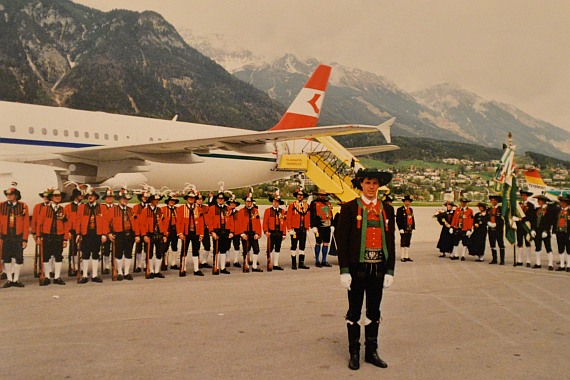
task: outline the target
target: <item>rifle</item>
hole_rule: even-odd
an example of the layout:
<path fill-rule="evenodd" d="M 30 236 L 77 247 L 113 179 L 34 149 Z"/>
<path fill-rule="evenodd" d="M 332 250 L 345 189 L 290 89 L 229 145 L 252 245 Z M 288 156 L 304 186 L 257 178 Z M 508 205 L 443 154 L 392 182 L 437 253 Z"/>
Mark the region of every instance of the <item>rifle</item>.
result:
<path fill-rule="evenodd" d="M 250 245 L 249 238 L 249 234 L 246 233 L 247 237 L 246 239 L 241 239 L 243 240 L 242 244 L 243 248 L 243 260 L 244 262 L 242 268 L 243 273 L 248 273 L 249 271 L 249 262 L 248 264 L 249 256 Z"/>
<path fill-rule="evenodd" d="M 42 238 L 40 238 L 40 242 L 39 247 L 40 245 L 39 252 L 39 263 L 40 267 L 39 276 L 39 285 L 41 285 L 45 277 L 44 271 L 43 256 L 44 256 L 43 249 L 43 245 L 44 239 Z"/>
<path fill-rule="evenodd" d="M 271 250 L 271 232 L 267 238 L 267 250 L 266 248 L 267 256 L 267 271 L 272 271 L 273 263 L 272 265 Z"/>
<path fill-rule="evenodd" d="M 144 243 L 139 241 L 139 243 L 135 243 L 135 249 L 134 260 L 133 271 L 136 270 L 137 266 L 137 254 L 136 250 L 137 251 L 136 247 L 138 244 L 142 244 Z M 141 248 L 141 253 L 142 251 L 142 246 Z"/>
<path fill-rule="evenodd" d="M 145 278 L 148 279 L 150 278 L 150 253 L 151 247 L 152 241 L 151 243 L 151 239 L 149 236 L 149 242 L 147 243 L 146 262 L 145 274 Z M 155 246 L 155 251 L 156 249 L 156 244 Z"/>
<path fill-rule="evenodd" d="M 3 254 L 3 239 L 0 238 L 0 272 L 2 272 L 3 268 L 3 262 L 2 258 Z"/>
<path fill-rule="evenodd" d="M 69 245 L 68 266 L 68 277 L 72 277 L 74 275 L 75 269 L 75 263 L 73 255 L 74 251 L 76 251 L 76 244 L 75 240 L 76 236 L 73 235 L 75 234 L 71 234 L 71 237 L 69 241 Z"/>
<path fill-rule="evenodd" d="M 77 244 L 77 257 L 78 261 L 77 272 L 77 283 L 80 283 L 82 275 L 82 270 L 81 266 L 82 262 L 81 257 L 81 239 Z M 86 269 L 85 272 L 86 273 L 87 273 Z"/>
<path fill-rule="evenodd" d="M 116 255 L 115 245 L 112 241 L 110 242 L 111 248 L 111 256 L 112 276 L 112 281 L 116 281 L 117 279 L 117 274 Z"/>
<path fill-rule="evenodd" d="M 104 273 L 104 252 L 106 251 L 105 247 L 105 243 L 101 243 L 100 249 L 101 255 L 101 269 L 100 267 L 101 273 L 100 271 L 102 277 Z"/>
<path fill-rule="evenodd" d="M 182 251 L 180 257 L 180 263 L 179 276 L 181 277 L 185 276 L 186 272 L 186 264 L 187 250 L 189 237 L 187 235 L 186 237 L 182 242 Z"/>
<path fill-rule="evenodd" d="M 34 278 L 38 278 L 39 276 L 39 251 L 40 249 L 39 244 L 36 244 L 35 248 L 34 261 Z"/>
<path fill-rule="evenodd" d="M 218 262 L 219 260 L 219 247 L 218 243 L 219 241 L 219 237 L 218 235 L 218 239 L 213 239 L 213 259 L 212 274 L 215 275 L 219 274 Z"/>

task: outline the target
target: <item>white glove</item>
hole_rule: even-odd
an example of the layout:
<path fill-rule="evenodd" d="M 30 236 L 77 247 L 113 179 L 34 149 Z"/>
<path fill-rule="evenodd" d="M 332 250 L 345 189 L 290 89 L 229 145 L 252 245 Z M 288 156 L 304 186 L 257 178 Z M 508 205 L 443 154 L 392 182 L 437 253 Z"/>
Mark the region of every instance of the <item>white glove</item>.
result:
<path fill-rule="evenodd" d="M 454 229 L 453 228 L 449 228 L 449 234 L 453 234 L 454 233 Z"/>
<path fill-rule="evenodd" d="M 547 238 L 548 234 L 546 231 L 543 231 L 541 235 L 542 237 L 543 238 Z"/>
<path fill-rule="evenodd" d="M 488 226 L 491 228 L 495 228 L 496 227 L 496 223 L 488 222 Z"/>
<path fill-rule="evenodd" d="M 535 238 L 536 236 L 536 231 L 533 230 L 532 229 L 530 233 L 531 237 Z"/>
<path fill-rule="evenodd" d="M 515 230 L 517 230 L 518 226 L 517 228 L 517 224 L 514 220 L 511 224 L 511 228 Z"/>
<path fill-rule="evenodd" d="M 513 216 L 512 219 L 515 223 L 516 222 L 520 221 L 520 218 L 516 216 Z"/>
<path fill-rule="evenodd" d="M 466 236 L 469 237 L 472 235 L 472 230 L 469 230 L 466 232 Z"/>
<path fill-rule="evenodd" d="M 352 279 L 350 273 L 342 273 L 340 276 L 340 280 L 341 286 L 347 289 L 347 290 L 351 290 L 351 287 L 350 287 Z"/>
<path fill-rule="evenodd" d="M 294 234 L 295 236 L 295 230 L 294 229 L 290 229 L 288 232 L 289 234 L 293 236 Z"/>
<path fill-rule="evenodd" d="M 316 236 L 318 233 L 318 228 L 316 227 L 312 227 L 311 230 Z"/>
<path fill-rule="evenodd" d="M 404 230 L 402 229 L 400 229 L 399 232 L 400 234 L 404 234 Z"/>
<path fill-rule="evenodd" d="M 388 288 L 392 285 L 394 277 L 393 275 L 386 274 L 384 278 L 383 287 L 384 288 Z"/>

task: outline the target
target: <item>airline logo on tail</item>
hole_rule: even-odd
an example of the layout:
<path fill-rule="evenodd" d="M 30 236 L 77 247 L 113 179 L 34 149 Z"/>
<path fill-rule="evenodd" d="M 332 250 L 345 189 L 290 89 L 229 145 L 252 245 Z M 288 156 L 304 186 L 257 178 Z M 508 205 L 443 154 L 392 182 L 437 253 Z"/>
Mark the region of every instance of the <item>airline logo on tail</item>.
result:
<path fill-rule="evenodd" d="M 279 130 L 315 127 L 317 124 L 331 70 L 331 66 L 319 65 L 313 74 L 290 106 L 287 111 L 281 119 L 271 130 Z"/>
<path fill-rule="evenodd" d="M 550 186 L 545 183 L 537 169 L 529 170 L 524 172 L 525 179 L 527 183 L 528 189 L 530 191 L 535 195 L 544 195 L 554 201 L 558 200 L 557 196 L 562 196 L 567 195 L 570 191 L 566 189 L 556 189 Z"/>

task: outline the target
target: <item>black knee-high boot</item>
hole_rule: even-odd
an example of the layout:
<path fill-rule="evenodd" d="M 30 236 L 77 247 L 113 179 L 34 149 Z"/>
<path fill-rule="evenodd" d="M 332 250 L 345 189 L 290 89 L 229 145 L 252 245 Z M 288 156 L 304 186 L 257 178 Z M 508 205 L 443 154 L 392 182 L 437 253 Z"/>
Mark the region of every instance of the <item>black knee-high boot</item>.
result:
<path fill-rule="evenodd" d="M 378 367 L 383 368 L 387 368 L 388 364 L 379 357 L 377 352 L 378 346 L 377 340 L 378 338 L 379 322 L 373 320 L 369 325 L 365 326 L 365 362 L 370 363 Z"/>
<path fill-rule="evenodd" d="M 355 370 L 359 369 L 360 351 L 360 326 L 356 321 L 352 324 L 347 322 L 348 335 L 349 347 L 349 351 L 350 355 L 349 366 L 350 369 Z"/>
<path fill-rule="evenodd" d="M 488 263 L 491 264 L 497 264 L 497 250 L 493 248 L 492 250 L 491 248 L 492 256 L 492 261 Z"/>
<path fill-rule="evenodd" d="M 505 263 L 505 248 L 500 248 L 500 265 L 504 265 Z"/>

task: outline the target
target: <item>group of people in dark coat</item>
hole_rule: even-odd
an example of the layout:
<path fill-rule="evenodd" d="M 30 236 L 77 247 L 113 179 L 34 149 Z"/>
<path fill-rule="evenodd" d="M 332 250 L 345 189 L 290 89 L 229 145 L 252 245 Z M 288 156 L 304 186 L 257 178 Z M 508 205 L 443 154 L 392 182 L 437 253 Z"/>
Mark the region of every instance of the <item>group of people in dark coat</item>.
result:
<path fill-rule="evenodd" d="M 503 198 L 495 193 L 489 196 L 490 206 L 483 202 L 477 203 L 478 212 L 474 214 L 467 205 L 471 200 L 461 197 L 459 207 L 449 200 L 444 203 L 446 209 L 437 212 L 434 216 L 442 227 L 437 245 L 440 252 L 440 257 L 444 258 L 449 254 L 451 259 L 464 261 L 466 252 L 475 257 L 477 262 L 482 262 L 486 247 L 488 238 L 492 256 L 490 264 L 505 265 L 505 223 L 509 223 L 502 215 L 501 203 Z M 556 235 L 559 255 L 559 266 L 556 271 L 570 271 L 570 238 L 568 231 L 570 196 L 558 196 L 559 205 L 544 195 L 536 195 L 537 207 L 530 202 L 531 192 L 521 190 L 517 216 L 512 217 L 512 228 L 516 230 L 515 266 L 523 266 L 523 260 L 526 261 L 526 267 L 538 269 L 542 267 L 541 260 L 542 246 L 546 250 L 549 270 L 554 270 L 554 260 L 551 239 L 552 235 Z M 531 241 L 535 242 L 536 263 L 531 265 Z"/>

